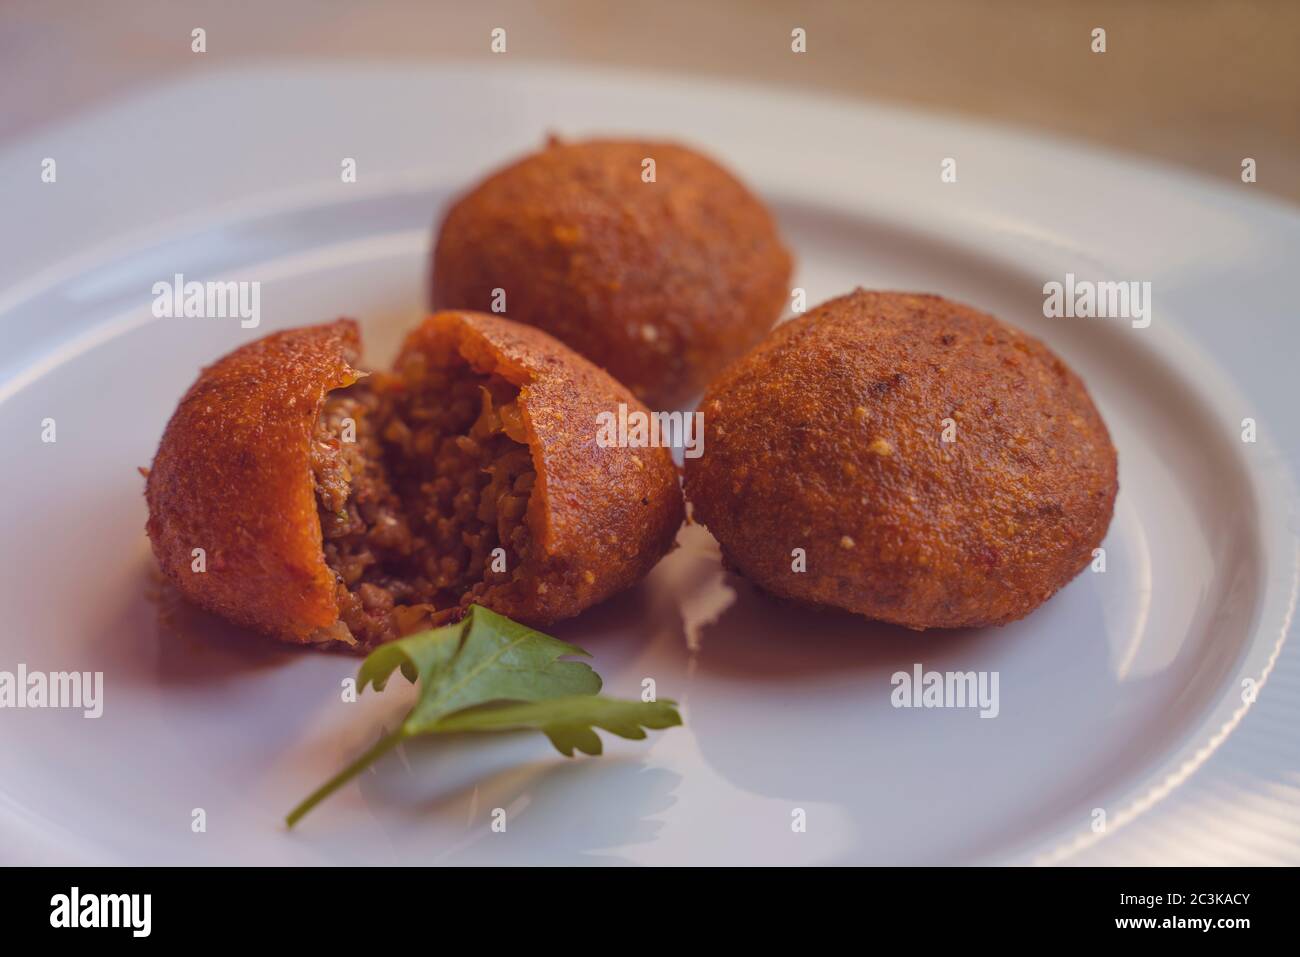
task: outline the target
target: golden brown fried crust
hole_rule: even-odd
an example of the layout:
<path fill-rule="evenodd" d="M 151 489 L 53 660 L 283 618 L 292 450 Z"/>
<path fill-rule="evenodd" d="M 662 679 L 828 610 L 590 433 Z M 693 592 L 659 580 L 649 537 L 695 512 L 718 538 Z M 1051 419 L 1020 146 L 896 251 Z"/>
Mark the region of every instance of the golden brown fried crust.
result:
<path fill-rule="evenodd" d="M 660 448 L 600 448 L 596 442 L 598 414 L 604 411 L 617 412 L 619 403 L 626 403 L 629 411 L 648 411 L 623 385 L 558 341 L 535 328 L 492 316 L 466 312 L 446 312 L 430 317 L 407 338 L 402 351 L 421 350 L 436 362 L 451 348 L 481 374 L 496 374 L 520 388 L 519 401 L 537 476 L 526 517 L 539 552 L 528 559 L 539 563 L 533 576 L 546 587 L 530 597 L 492 591 L 487 603 L 501 613 L 538 626 L 572 616 L 642 578 L 671 547 L 683 519 L 683 502 L 675 468 L 668 450 Z"/>
<path fill-rule="evenodd" d="M 1019 620 L 1084 569 L 1108 529 L 1118 485 L 1116 453 L 1104 423 L 1079 378 L 1039 341 L 977 310 L 934 296 L 857 290 L 782 326 L 711 385 L 704 399 L 705 455 L 687 462 L 685 486 L 694 514 L 716 536 L 730 565 L 776 595 L 847 610 L 914 628 L 979 626 Z M 806 549 L 806 573 L 792 572 L 792 549 Z M 955 423 L 955 443 L 942 441 L 946 418 Z"/>
<path fill-rule="evenodd" d="M 453 205 L 441 227 L 433 259 L 432 300 L 435 309 L 461 308 L 491 311 L 494 289 L 504 289 L 508 317 L 544 329 L 610 372 L 648 402 L 668 406 L 699 392 L 712 375 L 764 336 L 782 311 L 792 264 L 766 208 L 736 179 L 704 155 L 670 143 L 606 141 L 552 143 L 490 177 Z M 656 160 L 656 182 L 642 182 L 643 159 Z"/>
<path fill-rule="evenodd" d="M 354 321 L 339 322 L 274 334 L 236 350 L 203 371 L 170 420 L 147 478 L 148 532 L 161 568 L 189 600 L 230 620 L 286 641 L 303 642 L 338 619 L 335 576 L 325 563 L 311 469 L 310 442 L 326 393 L 355 382 L 359 337 Z M 614 379 L 543 332 L 489 316 L 450 312 L 432 317 L 408 337 L 404 348 L 446 357 L 452 349 L 482 373 L 494 372 L 522 388 L 519 400 L 538 477 L 526 517 L 540 550 L 535 578 L 544 586 L 531 596 L 504 595 L 496 611 L 539 625 L 569 617 L 640 579 L 670 548 L 684 513 L 676 470 L 667 449 L 598 448 L 596 414 L 626 401 L 631 410 L 645 408 Z M 194 548 L 206 549 L 206 573 L 192 572 Z"/>
<path fill-rule="evenodd" d="M 351 319 L 277 333 L 243 346 L 204 370 L 182 400 L 165 431 L 147 479 L 148 531 L 160 568 L 193 603 L 229 619 L 287 641 L 305 642 L 317 628 L 330 625 L 337 617 L 334 574 L 323 563 L 320 527 L 309 464 L 311 436 L 326 392 L 352 384 L 360 375 L 353 367 L 359 348 L 358 329 Z M 194 548 L 205 549 L 206 572 L 192 571 Z"/>

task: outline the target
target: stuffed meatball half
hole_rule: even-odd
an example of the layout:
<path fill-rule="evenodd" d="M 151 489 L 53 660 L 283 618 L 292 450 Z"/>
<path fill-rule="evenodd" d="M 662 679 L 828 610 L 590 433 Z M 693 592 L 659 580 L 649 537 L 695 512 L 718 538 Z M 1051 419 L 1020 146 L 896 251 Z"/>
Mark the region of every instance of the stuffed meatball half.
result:
<path fill-rule="evenodd" d="M 645 408 L 617 381 L 542 331 L 484 314 L 449 312 L 432 316 L 407 337 L 392 372 L 358 372 L 359 332 L 352 320 L 276 333 L 236 350 L 202 372 L 169 422 L 147 478 L 148 533 L 161 569 L 189 600 L 233 621 L 288 642 L 322 644 L 362 651 L 414 631 L 456 619 L 474 602 L 533 625 L 546 625 L 575 614 L 639 580 L 670 549 L 684 511 L 675 467 L 664 449 L 602 447 L 595 441 L 598 415 L 618 407 Z"/>

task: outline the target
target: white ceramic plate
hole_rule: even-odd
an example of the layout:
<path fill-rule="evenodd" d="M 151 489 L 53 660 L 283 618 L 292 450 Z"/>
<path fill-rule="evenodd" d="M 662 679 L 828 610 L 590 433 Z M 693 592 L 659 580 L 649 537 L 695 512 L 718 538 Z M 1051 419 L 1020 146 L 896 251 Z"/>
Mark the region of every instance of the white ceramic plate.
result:
<path fill-rule="evenodd" d="M 1296 728 L 1300 667 L 1286 640 L 1297 586 L 1296 530 L 1287 462 L 1300 447 L 1288 404 L 1298 341 L 1285 261 L 1300 247 L 1300 216 L 1255 199 L 1228 169 L 1222 185 L 988 127 L 781 94 L 642 77 L 514 68 L 376 69 L 281 69 L 217 74 L 124 103 L 0 153 L 5 239 L 0 265 L 0 425 L 9 464 L 0 476 L 2 551 L 0 669 L 103 671 L 103 717 L 53 710 L 0 710 L 0 855 L 6 862 L 353 863 L 860 863 L 1300 861 Z M 606 757 L 566 761 L 539 736 L 407 745 L 287 833 L 284 812 L 400 715 L 410 690 L 339 700 L 355 660 L 278 648 L 156 595 L 137 466 L 147 465 L 174 404 L 202 365 L 255 336 L 344 314 L 361 317 L 371 360 L 381 362 L 421 311 L 432 222 L 456 190 L 551 132 L 630 133 L 686 140 L 724 159 L 775 207 L 811 304 L 857 286 L 934 291 L 988 310 L 1048 341 L 1086 380 L 1119 446 L 1121 488 L 1102 575 L 1088 571 L 1026 620 L 998 630 L 916 634 L 835 614 L 810 616 L 776 605 L 721 570 L 710 536 L 693 528 L 644 585 L 554 630 L 589 649 L 610 693 L 634 696 L 644 676 L 682 703 L 686 725 L 635 744 L 607 738 Z M 174 275 L 261 281 L 262 327 L 244 331 L 235 320 L 154 320 L 151 285 Z M 1041 285 L 1065 276 L 1152 282 L 1154 322 L 1143 330 L 1119 320 L 1044 319 Z M 927 670 L 998 672 L 1000 714 L 892 708 L 890 675 L 919 663 Z M 358 183 L 340 182 L 342 158 L 357 159 Z M 958 183 L 939 181 L 944 157 L 958 160 Z M 1258 420 L 1260 441 L 1241 442 L 1242 418 Z M 58 182 L 40 182 L 42 158 L 56 158 Z M 496 807 L 508 809 L 506 833 L 488 827 Z M 57 443 L 40 440 L 45 418 L 57 420 Z M 205 810 L 206 832 L 191 830 L 194 808 Z"/>

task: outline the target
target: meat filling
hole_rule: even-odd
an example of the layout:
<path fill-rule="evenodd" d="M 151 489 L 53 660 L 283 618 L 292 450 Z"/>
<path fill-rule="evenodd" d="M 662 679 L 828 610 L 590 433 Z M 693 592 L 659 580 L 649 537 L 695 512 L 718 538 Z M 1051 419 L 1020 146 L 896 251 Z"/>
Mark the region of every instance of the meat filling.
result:
<path fill-rule="evenodd" d="M 480 375 L 465 365 L 432 368 L 421 353 L 409 354 L 395 374 L 378 373 L 326 396 L 313 441 L 312 467 L 326 563 L 336 573 L 340 621 L 316 637 L 371 647 L 423 628 L 448 622 L 495 589 L 526 589 L 530 533 L 524 517 L 536 477 L 517 404 L 518 389 L 496 375 Z"/>

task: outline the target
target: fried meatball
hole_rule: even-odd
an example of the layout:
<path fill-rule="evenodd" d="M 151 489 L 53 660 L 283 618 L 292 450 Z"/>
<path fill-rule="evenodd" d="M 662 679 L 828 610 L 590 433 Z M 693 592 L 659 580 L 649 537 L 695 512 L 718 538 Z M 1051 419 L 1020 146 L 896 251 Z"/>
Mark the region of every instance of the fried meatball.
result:
<path fill-rule="evenodd" d="M 433 256 L 432 307 L 502 311 L 496 290 L 504 292 L 504 311 L 510 318 L 544 329 L 613 374 L 646 402 L 667 407 L 699 393 L 711 376 L 762 338 L 783 311 L 792 262 L 764 205 L 727 171 L 697 152 L 669 143 L 629 141 L 552 142 L 544 148 L 491 176 L 454 204 L 441 226 Z M 655 181 L 643 181 L 643 160 L 655 161 Z"/>
<path fill-rule="evenodd" d="M 334 644 L 360 652 L 424 627 L 456 619 L 474 602 L 539 627 L 574 615 L 640 579 L 670 548 L 684 513 L 676 470 L 666 449 L 599 447 L 596 416 L 621 404 L 644 411 L 644 406 L 608 375 L 540 330 L 472 312 L 432 315 L 406 339 L 392 373 L 358 373 L 359 337 L 352 320 L 273 334 L 236 350 L 202 372 L 173 415 L 147 477 L 148 532 L 161 568 L 188 598 L 208 610 L 287 642 Z"/>
<path fill-rule="evenodd" d="M 996 625 L 1024 617 L 1082 570 L 1107 531 L 1117 490 L 1117 457 L 1106 427 L 1080 379 L 1040 341 L 975 309 L 934 296 L 857 290 L 782 326 L 711 385 L 703 401 L 705 443 L 703 456 L 686 462 L 685 488 L 695 516 L 717 537 L 728 564 L 776 596 L 843 609 L 916 629 Z"/>

